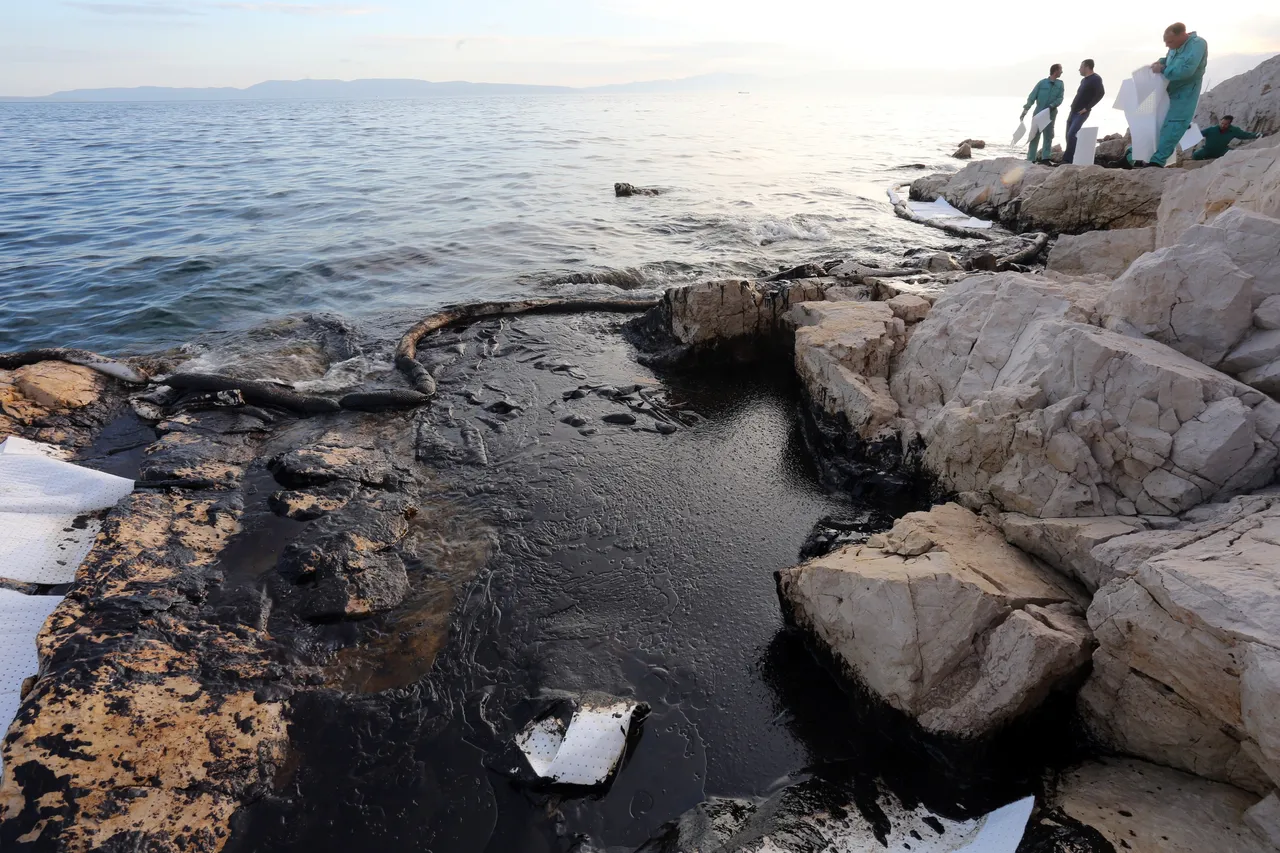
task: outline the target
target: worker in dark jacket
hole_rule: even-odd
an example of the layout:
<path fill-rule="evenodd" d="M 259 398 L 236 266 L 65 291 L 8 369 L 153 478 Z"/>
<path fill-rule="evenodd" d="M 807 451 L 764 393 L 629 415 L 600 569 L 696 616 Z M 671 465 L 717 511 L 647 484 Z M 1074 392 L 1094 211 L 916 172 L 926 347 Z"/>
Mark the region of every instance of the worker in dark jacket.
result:
<path fill-rule="evenodd" d="M 1064 154 L 1064 163 L 1073 163 L 1078 133 L 1088 119 L 1092 109 L 1104 98 L 1105 90 L 1101 76 L 1094 72 L 1095 64 L 1092 59 L 1086 59 L 1080 65 L 1079 72 L 1083 78 L 1071 106 L 1066 130 L 1067 144 Z"/>
<path fill-rule="evenodd" d="M 1217 124 L 1203 131 L 1204 144 L 1193 153 L 1193 160 L 1207 160 L 1222 157 L 1228 150 L 1232 139 L 1249 140 L 1258 138 L 1259 134 L 1247 132 L 1233 124 L 1234 117 L 1228 114 Z"/>

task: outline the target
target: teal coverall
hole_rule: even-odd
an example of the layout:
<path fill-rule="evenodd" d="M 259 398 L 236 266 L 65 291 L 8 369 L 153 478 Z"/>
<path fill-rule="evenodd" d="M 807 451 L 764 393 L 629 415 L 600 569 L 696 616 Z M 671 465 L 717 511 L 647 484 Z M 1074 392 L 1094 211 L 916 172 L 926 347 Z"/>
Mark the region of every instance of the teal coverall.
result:
<path fill-rule="evenodd" d="M 1204 145 L 1197 149 L 1192 156 L 1194 160 L 1216 159 L 1224 155 L 1229 149 L 1230 142 L 1234 139 L 1247 140 L 1257 139 L 1259 134 L 1247 132 L 1233 124 L 1225 132 L 1221 130 L 1220 125 L 1215 125 L 1203 131 Z"/>
<path fill-rule="evenodd" d="M 1197 107 L 1207 62 L 1207 42 L 1192 31 L 1187 41 L 1179 48 L 1171 49 L 1162 61 L 1164 65 L 1163 77 L 1167 80 L 1167 89 L 1170 102 L 1168 111 L 1160 132 L 1157 150 L 1149 162 L 1163 166 L 1173 154 L 1177 145 L 1189 128 Z"/>
<path fill-rule="evenodd" d="M 1032 90 L 1024 106 L 1023 119 L 1029 110 L 1035 115 L 1047 108 L 1051 109 L 1049 122 L 1041 133 L 1035 133 L 1031 136 L 1027 159 L 1033 162 L 1037 160 L 1037 150 L 1042 137 L 1043 142 L 1039 159 L 1048 160 L 1052 157 L 1052 147 L 1057 111 L 1057 107 L 1061 105 L 1064 99 L 1065 87 L 1063 81 L 1043 78 Z"/>

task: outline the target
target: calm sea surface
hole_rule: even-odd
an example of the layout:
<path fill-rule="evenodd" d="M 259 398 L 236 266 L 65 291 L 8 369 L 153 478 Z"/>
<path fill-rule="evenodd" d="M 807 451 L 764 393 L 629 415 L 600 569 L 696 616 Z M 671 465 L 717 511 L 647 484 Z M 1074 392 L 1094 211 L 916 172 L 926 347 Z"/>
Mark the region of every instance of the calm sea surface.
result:
<path fill-rule="evenodd" d="M 918 166 L 955 167 L 949 153 L 967 136 L 1007 143 L 1021 105 L 1016 99 L 789 99 L 742 94 L 706 96 L 537 96 L 397 101 L 108 104 L 0 104 L 0 351 L 52 344 L 130 353 L 175 344 L 206 330 L 238 328 L 296 311 L 333 311 L 352 317 L 403 310 L 407 318 L 455 301 L 587 291 L 650 290 L 716 273 L 753 273 L 815 258 L 900 255 L 905 246 L 944 246 L 950 237 L 894 219 L 883 190 L 924 173 Z M 615 180 L 662 188 L 657 198 L 614 199 Z M 985 157 L 1013 152 L 995 143 Z"/>

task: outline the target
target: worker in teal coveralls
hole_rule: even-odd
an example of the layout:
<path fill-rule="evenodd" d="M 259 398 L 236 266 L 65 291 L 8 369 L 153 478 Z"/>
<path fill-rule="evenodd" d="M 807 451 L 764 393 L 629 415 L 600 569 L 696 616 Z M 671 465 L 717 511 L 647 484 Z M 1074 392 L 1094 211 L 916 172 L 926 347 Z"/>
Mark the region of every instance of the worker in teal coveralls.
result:
<path fill-rule="evenodd" d="M 1049 161 L 1052 155 L 1052 145 L 1057 112 L 1057 107 L 1064 101 L 1065 85 L 1060 79 L 1063 72 L 1061 64 L 1053 64 L 1050 69 L 1050 75 L 1036 84 L 1029 96 L 1022 112 L 1021 119 L 1025 119 L 1029 110 L 1034 106 L 1033 116 L 1047 108 L 1050 109 L 1050 120 L 1042 132 L 1035 133 L 1031 136 L 1027 159 L 1032 162 Z"/>
<path fill-rule="evenodd" d="M 1178 144 L 1189 128 L 1197 107 L 1207 62 L 1207 43 L 1194 32 L 1188 33 L 1185 25 L 1179 22 L 1168 27 L 1163 35 L 1168 52 L 1166 57 L 1152 65 L 1152 70 L 1165 77 L 1170 104 L 1160 132 L 1157 150 L 1146 165 L 1162 167 L 1173 154 Z"/>
<path fill-rule="evenodd" d="M 1233 124 L 1234 117 L 1226 114 L 1219 123 L 1203 131 L 1204 144 L 1193 153 L 1193 160 L 1206 160 L 1218 158 L 1226 154 L 1233 139 L 1250 140 L 1259 138 L 1259 134 L 1247 132 Z"/>

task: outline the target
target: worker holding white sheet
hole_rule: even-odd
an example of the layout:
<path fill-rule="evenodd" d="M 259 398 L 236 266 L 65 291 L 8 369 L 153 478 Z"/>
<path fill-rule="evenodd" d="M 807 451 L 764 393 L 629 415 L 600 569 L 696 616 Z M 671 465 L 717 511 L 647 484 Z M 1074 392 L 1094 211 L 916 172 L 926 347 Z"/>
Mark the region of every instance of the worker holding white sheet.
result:
<path fill-rule="evenodd" d="M 1027 159 L 1033 162 L 1047 162 L 1051 159 L 1054 130 L 1058 106 L 1062 104 L 1065 92 L 1065 84 L 1059 79 L 1064 71 L 1060 64 L 1053 64 L 1050 69 L 1049 77 L 1043 79 L 1032 89 L 1022 112 L 1021 118 L 1025 119 L 1028 112 L 1034 106 L 1034 115 L 1038 115 L 1045 110 L 1049 110 L 1048 122 L 1042 128 L 1033 123 Z"/>
<path fill-rule="evenodd" d="M 1160 131 L 1157 149 L 1145 166 L 1164 167 L 1189 128 L 1197 107 L 1207 62 L 1207 42 L 1194 32 L 1187 32 L 1185 24 L 1178 22 L 1165 29 L 1164 39 L 1168 52 L 1165 58 L 1154 63 L 1151 68 L 1166 79 L 1169 107 Z"/>

